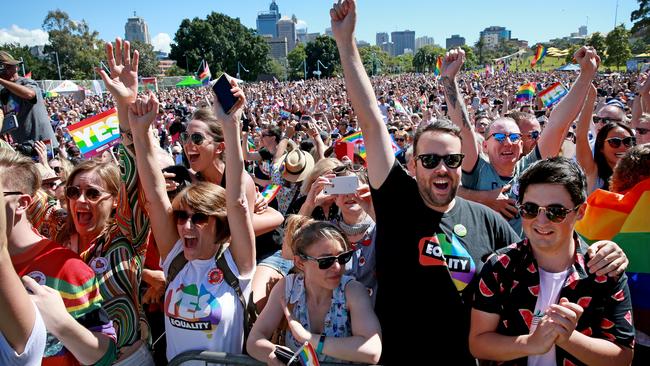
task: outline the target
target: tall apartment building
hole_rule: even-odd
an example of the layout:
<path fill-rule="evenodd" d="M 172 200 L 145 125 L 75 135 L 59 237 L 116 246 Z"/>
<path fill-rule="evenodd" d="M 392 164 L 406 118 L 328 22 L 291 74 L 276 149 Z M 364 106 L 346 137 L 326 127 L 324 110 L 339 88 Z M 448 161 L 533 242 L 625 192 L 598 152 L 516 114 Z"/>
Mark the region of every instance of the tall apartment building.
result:
<path fill-rule="evenodd" d="M 274 37 L 278 36 L 276 23 L 282 18 L 275 0 L 273 0 L 269 7 L 269 12 L 262 12 L 258 13 L 257 20 L 257 33 L 262 36 L 267 35 Z"/>
<path fill-rule="evenodd" d="M 135 12 L 133 18 L 128 18 L 127 22 L 125 25 L 125 39 L 129 41 L 138 41 L 150 44 L 151 42 L 150 36 L 147 24 L 143 18 L 137 16 Z"/>
<path fill-rule="evenodd" d="M 393 56 L 398 56 L 404 54 L 406 49 L 413 51 L 415 48 L 415 31 L 404 30 L 406 31 L 397 31 L 391 33 L 391 41 L 393 44 Z"/>

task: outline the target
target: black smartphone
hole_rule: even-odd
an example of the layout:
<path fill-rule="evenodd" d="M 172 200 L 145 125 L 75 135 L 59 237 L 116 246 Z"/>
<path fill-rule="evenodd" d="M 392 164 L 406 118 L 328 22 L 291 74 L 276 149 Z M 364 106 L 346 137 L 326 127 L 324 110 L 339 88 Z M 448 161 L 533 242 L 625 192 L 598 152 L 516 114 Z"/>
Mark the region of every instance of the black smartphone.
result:
<path fill-rule="evenodd" d="M 276 358 L 284 364 L 289 366 L 300 365 L 299 359 L 295 358 L 291 364 L 289 362 L 294 355 L 294 352 L 289 349 L 288 347 L 276 345 L 274 352 Z"/>
<path fill-rule="evenodd" d="M 229 81 L 229 76 L 225 73 L 223 73 L 213 86 L 212 88 L 217 98 L 223 109 L 226 114 L 230 114 L 232 111 L 238 100 L 238 98 L 235 98 L 231 92 L 232 87 Z"/>
<path fill-rule="evenodd" d="M 3 134 L 8 133 L 12 131 L 17 128 L 18 128 L 18 123 L 17 116 L 14 114 L 10 114 L 5 116 L 3 121 L 2 122 L 2 129 L 0 130 L 0 134 Z"/>

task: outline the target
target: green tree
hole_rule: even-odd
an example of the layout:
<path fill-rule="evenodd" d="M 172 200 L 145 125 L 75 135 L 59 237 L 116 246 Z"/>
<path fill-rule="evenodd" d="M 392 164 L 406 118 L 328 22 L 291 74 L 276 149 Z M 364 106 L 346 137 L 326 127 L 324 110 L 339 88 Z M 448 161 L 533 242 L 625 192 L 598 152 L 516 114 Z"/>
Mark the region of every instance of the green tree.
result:
<path fill-rule="evenodd" d="M 274 59 L 271 59 L 269 63 L 269 74 L 272 75 L 278 79 L 279 81 L 283 81 L 287 79 L 287 71 L 285 66 L 278 61 Z"/>
<path fill-rule="evenodd" d="M 632 54 L 636 55 L 640 54 L 645 53 L 648 51 L 648 44 L 641 39 L 637 39 L 632 42 L 631 41 L 630 47 Z"/>
<path fill-rule="evenodd" d="M 407 73 L 414 72 L 413 62 L 414 54 L 403 54 L 398 56 L 397 56 L 392 59 L 393 69 L 395 73 Z"/>
<path fill-rule="evenodd" d="M 388 64 L 388 60 L 390 56 L 378 46 L 359 47 L 359 52 L 365 69 L 368 75 L 379 75 L 386 71 L 385 69 Z"/>
<path fill-rule="evenodd" d="M 445 50 L 439 47 L 434 46 L 430 45 L 425 45 L 419 49 L 413 57 L 413 66 L 416 72 L 431 72 L 434 70 L 437 59 L 440 56 L 444 56 Z"/>
<path fill-rule="evenodd" d="M 138 75 L 145 77 L 150 77 L 155 76 L 159 74 L 158 63 L 152 45 L 143 42 L 137 41 L 131 41 L 131 48 L 139 51 L 139 58 Z"/>
<path fill-rule="evenodd" d="M 175 64 L 165 71 L 165 76 L 184 76 L 188 75 L 188 72 L 184 69 Z"/>
<path fill-rule="evenodd" d="M 308 77 L 318 77 L 312 73 L 320 68 L 321 73 L 321 77 L 331 77 L 340 67 L 340 62 L 338 50 L 334 39 L 325 35 L 319 35 L 314 41 L 307 43 L 305 50 L 307 61 L 307 69 Z M 319 68 L 317 64 L 320 59 L 321 64 Z"/>
<path fill-rule="evenodd" d="M 17 44 L 5 44 L 0 46 L 0 50 L 5 51 L 12 55 L 15 59 L 24 61 L 25 74 L 31 72 L 33 79 L 58 79 L 54 57 L 54 54 L 50 59 L 40 60 L 31 54 L 28 46 L 21 46 Z M 19 69 L 19 73 L 22 77 L 22 69 Z"/>
<path fill-rule="evenodd" d="M 576 45 L 573 45 L 569 48 L 567 56 L 565 57 L 565 61 L 567 64 L 573 62 L 573 55 L 580 49 L 581 45 Z"/>
<path fill-rule="evenodd" d="M 293 50 L 288 53 L 287 58 L 289 66 L 288 74 L 291 80 L 299 80 L 304 78 L 304 65 L 302 65 L 303 61 L 306 59 L 305 46 L 303 43 L 299 43 Z"/>
<path fill-rule="evenodd" d="M 91 79 L 95 77 L 94 68 L 97 67 L 104 54 L 104 47 L 103 42 L 98 37 L 98 32 L 91 30 L 85 20 L 79 21 L 72 20 L 66 12 L 57 9 L 53 11 L 49 11 L 43 22 L 42 28 L 48 32 L 50 44 L 45 47 L 45 53 L 57 52 L 61 69 L 62 79 Z"/>
<path fill-rule="evenodd" d="M 638 0 L 639 5 L 639 9 L 635 10 L 631 14 L 630 20 L 634 23 L 630 33 L 643 38 L 645 42 L 650 42 L 650 0 Z"/>
<path fill-rule="evenodd" d="M 485 63 L 484 54 L 485 47 L 485 43 L 482 37 L 475 43 L 474 47 L 475 49 L 478 54 L 478 64 L 482 65 Z"/>
<path fill-rule="evenodd" d="M 606 57 L 605 52 L 607 48 L 606 44 L 605 39 L 600 32 L 594 32 L 588 39 L 586 43 L 586 45 L 592 46 L 597 52 L 600 57 L 604 61 Z M 626 38 L 626 42 L 627 44 L 627 40 Z"/>
<path fill-rule="evenodd" d="M 478 59 L 474 51 L 470 46 L 466 45 L 462 45 L 461 48 L 465 51 L 465 55 L 466 59 L 464 67 L 466 68 L 464 69 L 472 69 L 477 68 L 478 64 Z"/>
<path fill-rule="evenodd" d="M 179 66 L 184 68 L 193 73 L 197 71 L 202 60 L 206 60 L 210 66 L 212 73 L 216 75 L 221 71 L 236 75 L 239 63 L 245 67 L 248 71 L 241 70 L 240 78 L 246 80 L 255 80 L 260 73 L 267 73 L 269 69 L 269 47 L 262 37 L 256 34 L 254 30 L 248 28 L 241 24 L 240 20 L 213 11 L 204 19 L 195 18 L 191 20 L 184 18 L 174 37 L 175 42 L 171 46 L 170 58 L 177 61 Z"/>
<path fill-rule="evenodd" d="M 628 40 L 629 38 L 629 33 L 623 24 L 621 24 L 608 33 L 605 41 L 607 48 L 607 57 L 605 61 L 605 65 L 610 66 L 616 66 L 617 70 L 621 65 L 625 65 L 626 61 L 631 58 L 631 52 Z"/>

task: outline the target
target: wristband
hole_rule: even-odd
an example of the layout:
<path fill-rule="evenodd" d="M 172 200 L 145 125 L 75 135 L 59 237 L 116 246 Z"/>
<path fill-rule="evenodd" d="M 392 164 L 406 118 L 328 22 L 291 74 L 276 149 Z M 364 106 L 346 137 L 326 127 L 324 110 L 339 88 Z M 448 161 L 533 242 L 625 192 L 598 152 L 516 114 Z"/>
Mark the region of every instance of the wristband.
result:
<path fill-rule="evenodd" d="M 324 345 L 324 342 L 326 337 L 324 333 L 322 333 L 319 340 L 316 351 L 317 354 L 322 354 L 322 350 Z"/>

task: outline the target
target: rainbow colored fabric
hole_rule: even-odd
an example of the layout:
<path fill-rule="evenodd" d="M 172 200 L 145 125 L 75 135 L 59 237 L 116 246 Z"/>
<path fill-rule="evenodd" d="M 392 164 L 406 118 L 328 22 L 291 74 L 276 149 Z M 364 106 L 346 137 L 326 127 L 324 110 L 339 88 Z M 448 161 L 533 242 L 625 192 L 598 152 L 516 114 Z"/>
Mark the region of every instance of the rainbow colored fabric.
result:
<path fill-rule="evenodd" d="M 278 193 L 281 187 L 280 185 L 274 184 L 269 184 L 261 193 L 261 194 L 265 199 L 267 202 L 271 202 L 275 197 Z"/>
<path fill-rule="evenodd" d="M 516 98 L 517 102 L 529 101 L 532 100 L 535 94 L 535 84 L 533 83 L 527 83 L 519 87 L 516 94 Z"/>
<path fill-rule="evenodd" d="M 535 54 L 532 60 L 531 61 L 531 67 L 533 67 L 540 61 L 544 58 L 547 52 L 547 47 L 544 46 L 538 43 L 537 48 Z"/>
<path fill-rule="evenodd" d="M 437 58 L 433 72 L 435 76 L 436 76 L 440 75 L 442 67 L 442 56 L 438 56 Z"/>
<path fill-rule="evenodd" d="M 587 201 L 588 206 L 584 217 L 576 224 L 576 230 L 589 244 L 599 240 L 612 240 L 622 248 L 630 262 L 627 269 L 628 283 L 632 296 L 632 300 L 634 308 L 650 311 L 650 177 L 636 185 L 623 195 L 598 189 L 590 195 Z"/>
<path fill-rule="evenodd" d="M 305 344 L 301 348 L 296 351 L 294 355 L 290 360 L 288 364 L 292 364 L 293 359 L 298 359 L 301 365 L 302 366 L 318 366 L 320 365 L 315 351 L 309 342 L 305 342 Z"/>
<path fill-rule="evenodd" d="M 203 70 L 199 75 L 199 82 L 200 80 L 203 85 L 208 85 L 210 81 L 211 77 L 211 74 L 207 61 L 204 61 L 204 66 Z"/>
<path fill-rule="evenodd" d="M 355 151 L 359 156 L 365 160 L 367 155 L 363 138 L 362 132 L 360 131 L 355 133 L 339 139 L 339 141 L 344 142 L 352 142 L 355 146 Z M 391 135 L 391 148 L 396 156 L 401 150 Z"/>

